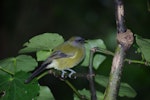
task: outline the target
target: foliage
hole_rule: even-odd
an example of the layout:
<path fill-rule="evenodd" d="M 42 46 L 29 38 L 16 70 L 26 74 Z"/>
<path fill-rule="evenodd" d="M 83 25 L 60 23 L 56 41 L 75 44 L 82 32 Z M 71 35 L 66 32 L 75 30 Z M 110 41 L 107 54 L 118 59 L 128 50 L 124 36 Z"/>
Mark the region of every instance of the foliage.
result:
<path fill-rule="evenodd" d="M 37 82 L 33 84 L 24 84 L 24 81 L 29 75 L 23 71 L 19 71 L 17 72 L 12 76 L 8 74 L 4 75 L 1 75 L 0 73 L 0 92 L 4 93 L 3 94 L 1 97 L 1 100 L 27 100 L 36 99 L 36 95 L 37 96 L 39 91 L 39 87 L 37 83 Z"/>
<path fill-rule="evenodd" d="M 33 99 L 42 100 L 46 100 L 54 98 L 49 89 L 45 87 L 39 85 L 37 81 L 34 81 L 29 84 L 24 84 L 24 82 L 30 74 L 29 72 L 33 70 L 37 65 L 38 61 L 42 61 L 46 59 L 51 52 L 54 47 L 62 43 L 65 40 L 59 34 L 53 33 L 46 33 L 39 35 L 32 38 L 29 41 L 24 44 L 24 48 L 20 50 L 20 53 L 28 53 L 32 52 L 36 53 L 37 62 L 34 58 L 28 55 L 20 55 L 16 57 L 11 57 L 0 61 L 0 88 L 1 100 L 29 100 Z M 101 48 L 106 49 L 106 47 L 102 39 L 96 39 L 94 40 L 87 40 L 85 44 L 86 50 L 86 57 L 84 61 L 83 61 L 81 65 L 86 67 L 88 70 L 89 55 L 90 49 L 94 47 L 98 47 Z M 149 57 L 148 52 L 149 48 L 146 46 L 149 45 L 149 41 L 150 40 L 137 37 L 136 38 L 136 42 L 145 58 L 146 61 L 149 62 Z M 119 96 L 123 97 L 124 96 L 128 97 L 133 98 L 137 95 L 135 91 L 129 84 L 125 83 L 121 83 L 120 91 L 119 92 Z M 95 81 L 98 85 L 106 88 L 108 81 L 108 77 L 101 75 L 99 74 L 101 73 L 95 73 L 97 74 L 95 77 Z M 104 61 L 107 56 L 105 56 L 100 53 L 96 53 L 96 54 L 94 58 L 94 69 L 97 70 L 102 62 Z M 89 90 L 84 88 L 85 89 L 79 90 L 78 90 L 80 94 L 86 96 L 90 99 L 90 94 Z M 97 90 L 97 95 L 99 99 L 103 99 L 103 91 L 99 90 Z M 74 96 L 75 100 L 79 100 L 78 96 Z"/>
<path fill-rule="evenodd" d="M 37 100 L 53 100 L 54 99 L 53 96 L 48 87 L 42 86 L 40 86 L 40 92 L 39 90 L 40 95 L 38 96 Z"/>
<path fill-rule="evenodd" d="M 18 52 L 22 53 L 35 52 L 41 50 L 49 50 L 53 48 L 64 41 L 62 37 L 63 36 L 61 36 L 57 34 L 51 34 L 45 33 L 39 36 L 36 36 L 29 40 L 29 42 L 27 42 L 22 46 L 26 47 L 22 49 Z M 52 38 L 49 38 L 50 37 Z"/>
<path fill-rule="evenodd" d="M 136 96 L 136 92 L 131 86 L 126 83 L 121 83 L 120 89 L 119 92 L 119 96 L 123 97 L 124 96 L 131 97 L 132 98 Z M 101 85 L 106 88 L 108 83 L 108 77 L 101 75 L 97 75 L 95 78 L 96 83 L 100 84 Z"/>
<path fill-rule="evenodd" d="M 150 39 L 145 39 L 137 35 L 135 35 L 136 37 L 136 42 L 139 47 L 139 52 L 143 55 L 144 59 L 148 62 L 150 62 L 150 52 L 149 54 L 150 50 Z"/>

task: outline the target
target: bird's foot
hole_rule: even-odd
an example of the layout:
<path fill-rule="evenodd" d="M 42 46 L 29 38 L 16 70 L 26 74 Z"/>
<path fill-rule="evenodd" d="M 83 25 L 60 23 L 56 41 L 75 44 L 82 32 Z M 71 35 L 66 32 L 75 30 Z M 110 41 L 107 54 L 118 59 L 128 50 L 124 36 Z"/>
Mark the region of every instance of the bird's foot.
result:
<path fill-rule="evenodd" d="M 65 74 L 68 73 L 64 70 L 62 70 L 61 78 L 65 78 Z"/>
<path fill-rule="evenodd" d="M 69 71 L 70 71 L 69 76 L 68 74 L 69 78 L 72 78 L 72 75 L 76 73 L 74 70 L 70 69 L 65 69 Z M 76 76 L 73 77 L 76 78 Z"/>
<path fill-rule="evenodd" d="M 70 69 L 67 69 L 63 70 L 62 71 L 61 78 L 65 78 L 65 74 L 67 73 L 65 70 L 70 71 L 69 75 L 67 76 L 70 78 L 72 78 L 72 75 L 76 73 L 74 70 Z M 73 77 L 76 78 L 76 76 Z"/>

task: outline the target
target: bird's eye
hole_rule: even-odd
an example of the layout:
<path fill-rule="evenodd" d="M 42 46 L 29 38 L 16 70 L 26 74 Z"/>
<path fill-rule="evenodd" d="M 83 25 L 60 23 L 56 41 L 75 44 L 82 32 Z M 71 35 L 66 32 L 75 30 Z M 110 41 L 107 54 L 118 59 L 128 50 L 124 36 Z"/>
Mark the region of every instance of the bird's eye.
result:
<path fill-rule="evenodd" d="M 80 43 L 84 43 L 84 39 L 80 39 L 76 40 L 76 41 Z"/>

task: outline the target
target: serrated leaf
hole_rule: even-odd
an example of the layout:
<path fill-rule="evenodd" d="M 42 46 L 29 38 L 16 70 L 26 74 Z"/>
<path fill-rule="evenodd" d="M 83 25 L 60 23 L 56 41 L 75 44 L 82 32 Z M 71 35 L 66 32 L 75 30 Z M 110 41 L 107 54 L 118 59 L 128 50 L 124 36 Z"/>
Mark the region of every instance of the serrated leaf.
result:
<path fill-rule="evenodd" d="M 18 55 L 20 56 L 8 58 L 0 61 L 0 67 L 1 67 L 6 70 L 10 72 L 15 73 L 22 70 L 22 71 L 26 71 L 27 72 L 32 70 L 38 65 L 35 59 L 30 56 L 24 55 Z M 5 73 L 1 71 L 0 71 L 0 72 Z"/>
<path fill-rule="evenodd" d="M 54 98 L 52 94 L 53 93 L 51 93 L 49 88 L 45 86 L 40 86 L 40 94 L 37 99 L 38 100 L 54 100 Z"/>
<path fill-rule="evenodd" d="M 39 91 L 39 87 L 37 83 L 28 84 L 24 84 L 24 80 L 28 77 L 28 74 L 22 71 L 18 72 L 13 76 L 13 77 L 7 74 L 5 75 L 0 75 L 0 91 L 3 91 L 4 93 L 4 94 L 0 99 L 3 100 L 33 100 L 33 99 L 35 100 L 37 96 Z"/>
<path fill-rule="evenodd" d="M 78 91 L 81 95 L 86 96 L 86 99 L 85 100 L 87 99 L 88 100 L 92 97 L 89 96 L 91 96 L 90 91 L 85 89 L 81 90 L 78 90 Z M 102 92 L 96 91 L 97 100 L 103 100 L 104 94 Z M 74 96 L 74 100 L 80 100 L 80 98 L 78 98 L 75 94 Z"/>
<path fill-rule="evenodd" d="M 95 48 L 93 47 L 97 47 L 101 48 L 106 49 L 106 47 L 104 43 L 101 39 L 97 39 L 93 40 L 87 40 L 85 44 L 86 52 L 86 56 L 82 64 L 84 66 L 88 66 L 89 62 L 90 49 Z M 105 56 L 100 54 L 96 54 L 93 61 L 93 65 L 95 69 L 97 69 L 101 63 L 105 60 L 106 57 Z"/>
<path fill-rule="evenodd" d="M 136 37 L 136 42 L 140 49 L 146 61 L 150 62 L 150 52 L 149 54 L 150 50 L 150 39 L 146 39 L 141 37 L 137 35 L 135 35 Z"/>
<path fill-rule="evenodd" d="M 47 57 L 48 59 L 49 55 L 50 57 L 51 51 L 50 51 L 40 50 L 42 51 L 37 51 L 36 53 L 37 61 L 42 61 L 46 60 Z"/>
<path fill-rule="evenodd" d="M 119 91 L 119 96 L 123 97 L 124 96 L 134 98 L 135 97 L 137 93 L 136 92 L 131 86 L 126 83 L 121 82 L 120 88 Z M 106 88 L 108 83 L 108 77 L 101 75 L 96 75 L 95 79 L 96 83 L 97 83 L 102 86 Z"/>
<path fill-rule="evenodd" d="M 56 33 L 43 33 L 45 34 L 38 35 L 30 39 L 29 42 L 27 42 L 22 46 L 26 47 L 22 49 L 18 52 L 21 53 L 25 53 L 34 52 L 42 50 L 48 50 L 52 49 L 58 45 L 64 42 L 64 41 L 63 37 Z"/>

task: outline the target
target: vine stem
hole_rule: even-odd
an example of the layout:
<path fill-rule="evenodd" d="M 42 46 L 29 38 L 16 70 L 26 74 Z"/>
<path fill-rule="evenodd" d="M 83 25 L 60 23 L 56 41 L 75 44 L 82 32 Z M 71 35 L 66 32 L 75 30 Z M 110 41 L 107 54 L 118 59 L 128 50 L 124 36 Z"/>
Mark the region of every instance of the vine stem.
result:
<path fill-rule="evenodd" d="M 74 92 L 81 100 L 88 100 L 85 96 L 81 95 L 77 90 L 68 80 L 64 80 L 64 81 Z"/>
<path fill-rule="evenodd" d="M 136 60 L 125 58 L 124 62 L 125 61 L 129 63 L 129 64 L 133 63 L 138 64 L 142 64 L 148 66 L 150 66 L 150 64 L 144 61 Z M 101 48 L 97 49 L 97 53 L 98 52 L 108 55 L 114 56 L 116 54 L 111 51 L 104 49 L 99 49 Z"/>
<path fill-rule="evenodd" d="M 43 73 L 36 78 L 36 80 L 42 79 L 41 78 L 49 73 L 48 71 L 47 71 Z"/>

